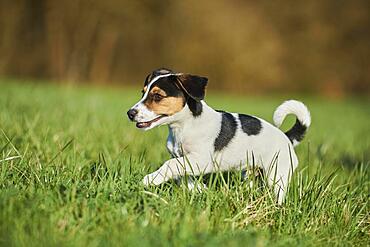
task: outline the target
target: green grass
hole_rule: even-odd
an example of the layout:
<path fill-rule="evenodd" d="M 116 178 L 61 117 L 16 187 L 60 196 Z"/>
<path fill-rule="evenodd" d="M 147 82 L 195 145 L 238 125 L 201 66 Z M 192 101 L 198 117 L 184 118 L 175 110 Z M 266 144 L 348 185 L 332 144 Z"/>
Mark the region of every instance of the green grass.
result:
<path fill-rule="evenodd" d="M 295 174 L 286 203 L 280 207 L 273 203 L 269 189 L 262 187 L 249 188 L 246 183 L 240 181 L 238 173 L 227 174 L 230 178 L 226 181 L 220 174 L 212 175 L 210 188 L 202 193 L 194 193 L 172 183 L 155 188 L 144 188 L 141 183 L 143 176 L 159 167 L 169 156 L 165 148 L 167 128 L 163 127 L 147 132 L 140 132 L 125 116 L 127 109 L 137 101 L 140 95 L 139 90 L 126 89 L 78 88 L 39 84 L 23 84 L 2 80 L 0 87 L 0 246 L 94 246 L 126 245 L 137 246 L 275 246 L 368 246 L 370 242 L 369 169 L 370 161 L 370 101 L 363 99 L 332 101 L 321 98 L 297 97 L 306 103 L 311 111 L 313 122 L 306 138 L 296 150 L 300 161 L 299 168 Z M 207 98 L 210 105 L 218 109 L 254 114 L 271 121 L 273 111 L 283 100 L 296 97 L 277 97 L 228 96 L 211 92 Z M 290 118 L 285 125 L 286 129 L 294 120 Z"/>

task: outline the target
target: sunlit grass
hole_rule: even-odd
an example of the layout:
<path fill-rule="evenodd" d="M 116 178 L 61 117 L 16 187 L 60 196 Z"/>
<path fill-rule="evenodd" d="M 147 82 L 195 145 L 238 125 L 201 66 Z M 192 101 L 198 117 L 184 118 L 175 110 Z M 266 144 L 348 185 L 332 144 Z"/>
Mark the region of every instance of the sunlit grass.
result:
<path fill-rule="evenodd" d="M 116 245 L 149 246 L 211 246 L 224 244 L 230 246 L 306 246 L 351 245 L 366 246 L 370 240 L 369 172 L 370 142 L 370 102 L 363 99 L 332 101 L 320 98 L 300 97 L 308 106 L 312 114 L 313 122 L 306 138 L 297 149 L 300 164 L 292 182 L 286 204 L 279 206 L 275 205 L 269 189 L 260 182 L 251 187 L 248 182 L 242 180 L 239 173 L 213 174 L 209 180 L 208 189 L 201 193 L 189 192 L 186 188 L 173 182 L 154 188 L 145 189 L 141 183 L 143 176 L 159 167 L 169 156 L 164 145 L 167 132 L 166 126 L 147 132 L 138 131 L 123 114 L 140 96 L 139 90 L 89 88 L 73 88 L 44 85 L 8 83 L 2 82 L 0 89 L 0 245 L 40 246 L 63 245 L 81 246 Z M 254 114 L 271 121 L 273 110 L 287 97 L 242 97 L 226 96 L 210 92 L 207 102 L 215 108 Z M 294 121 L 290 118 L 283 127 L 287 128 Z"/>

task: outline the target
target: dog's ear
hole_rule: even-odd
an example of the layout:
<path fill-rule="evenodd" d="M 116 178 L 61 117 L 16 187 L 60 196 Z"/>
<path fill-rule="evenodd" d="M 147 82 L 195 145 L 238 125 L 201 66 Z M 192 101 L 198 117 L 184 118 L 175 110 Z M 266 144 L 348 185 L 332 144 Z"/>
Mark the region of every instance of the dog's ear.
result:
<path fill-rule="evenodd" d="M 176 75 L 176 79 L 177 83 L 184 92 L 190 97 L 197 101 L 200 101 L 204 99 L 205 95 L 205 91 L 208 80 L 208 78 L 194 75 L 186 74 L 178 74 L 180 75 Z"/>

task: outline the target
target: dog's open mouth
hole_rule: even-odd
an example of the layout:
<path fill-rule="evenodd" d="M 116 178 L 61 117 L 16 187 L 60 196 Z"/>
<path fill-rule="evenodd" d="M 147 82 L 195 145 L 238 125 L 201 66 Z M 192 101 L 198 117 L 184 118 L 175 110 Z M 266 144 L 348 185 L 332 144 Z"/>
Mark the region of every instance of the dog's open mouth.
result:
<path fill-rule="evenodd" d="M 137 128 L 145 128 L 150 127 L 151 124 L 158 121 L 164 117 L 168 116 L 166 115 L 160 115 L 160 116 L 150 121 L 146 122 L 137 122 L 136 125 Z"/>

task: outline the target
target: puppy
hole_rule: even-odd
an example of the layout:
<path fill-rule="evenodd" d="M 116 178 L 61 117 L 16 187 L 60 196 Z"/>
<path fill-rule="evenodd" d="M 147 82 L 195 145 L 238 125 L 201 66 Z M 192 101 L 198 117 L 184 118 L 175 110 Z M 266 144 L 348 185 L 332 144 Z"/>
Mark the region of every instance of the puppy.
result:
<path fill-rule="evenodd" d="M 215 110 L 206 104 L 204 100 L 206 87 L 208 79 L 204 77 L 181 73 L 176 73 L 167 69 L 157 69 L 147 76 L 144 85 L 142 98 L 127 113 L 130 120 L 136 122 L 136 127 L 143 130 L 148 130 L 161 125 L 169 125 L 169 132 L 167 143 L 167 147 L 173 158 L 167 161 L 156 171 L 145 176 L 143 181 L 144 185 L 159 185 L 169 180 L 188 175 L 196 176 L 202 174 L 241 168 L 254 165 L 258 166 L 265 172 L 268 182 L 274 189 L 279 205 L 283 202 L 290 178 L 298 164 L 298 160 L 293 148 L 302 140 L 311 122 L 310 113 L 303 103 L 293 100 L 286 101 L 276 109 L 273 117 L 275 126 L 258 117 L 237 113 L 231 113 Z M 279 128 L 287 114 L 294 114 L 297 119 L 293 127 L 284 134 Z"/>

